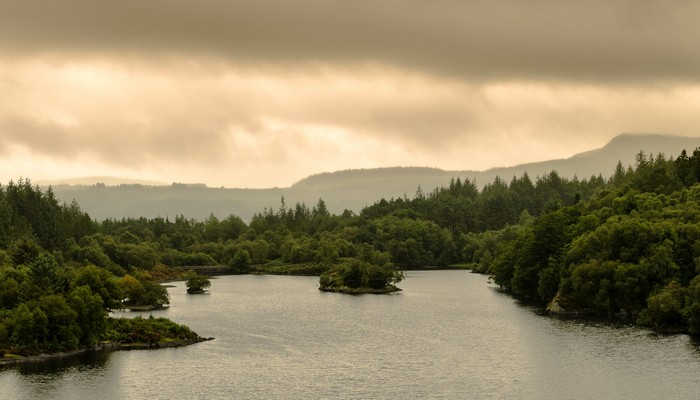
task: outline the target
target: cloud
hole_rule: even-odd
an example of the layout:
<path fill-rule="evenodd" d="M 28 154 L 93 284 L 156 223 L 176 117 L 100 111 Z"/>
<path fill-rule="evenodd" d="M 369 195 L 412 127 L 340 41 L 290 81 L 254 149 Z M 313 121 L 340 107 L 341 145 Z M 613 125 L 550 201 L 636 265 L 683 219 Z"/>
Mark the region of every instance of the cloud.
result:
<path fill-rule="evenodd" d="M 680 2 L 617 0 L 571 1 L 549 0 L 518 1 L 394 0 L 359 0 L 351 2 L 336 0 L 303 0 L 289 1 L 255 0 L 202 0 L 195 2 L 183 0 L 96 2 L 89 0 L 4 0 L 0 6 L 0 50 L 9 54 L 61 53 L 68 54 L 105 54 L 116 57 L 151 57 L 155 55 L 197 58 L 206 57 L 253 65 L 324 64 L 360 65 L 366 63 L 387 65 L 400 69 L 472 80 L 568 80 L 606 83 L 667 80 L 698 81 L 700 77 L 700 55 L 695 44 L 700 31 L 696 16 L 700 14 L 700 3 L 691 1 Z"/>
<path fill-rule="evenodd" d="M 130 68 L 108 63 L 67 63 L 57 69 L 52 62 L 20 62 L 0 68 L 0 76 L 15 83 L 4 94 L 13 101 L 0 108 L 0 152 L 22 147 L 42 156 L 66 160 L 81 156 L 94 157 L 118 166 L 131 166 L 141 163 L 207 164 L 268 158 L 293 162 L 291 149 L 301 148 L 305 151 L 343 149 L 349 141 L 375 142 L 372 137 L 380 137 L 382 143 L 395 142 L 391 146 L 435 150 L 450 144 L 469 121 L 470 112 L 457 104 L 464 99 L 460 93 L 437 82 L 382 69 L 347 72 L 322 70 L 270 75 L 256 71 L 209 68 L 173 68 L 162 70 L 142 65 Z M 368 159 L 354 155 L 354 160 Z M 279 156 L 269 157 L 269 151 Z"/>
<path fill-rule="evenodd" d="M 351 168 L 393 166 L 433 166 L 453 170 L 478 169 L 563 157 L 604 145 L 614 134 L 636 131 L 698 135 L 700 100 L 700 56 L 696 44 L 700 3 L 620 0 L 567 1 L 397 0 L 280 0 L 165 0 L 102 2 L 86 0 L 5 0 L 0 3 L 0 166 L 5 181 L 30 174 L 34 180 L 96 174 L 130 176 L 163 181 L 205 182 L 214 185 L 259 187 L 284 186 L 313 173 Z"/>
<path fill-rule="evenodd" d="M 384 67 L 343 69 L 323 67 L 272 73 L 268 70 L 176 64 L 160 69 L 148 64 L 127 65 L 112 61 L 84 60 L 60 64 L 43 61 L 5 63 L 0 69 L 0 81 L 7 101 L 0 103 L 0 148 L 8 181 L 26 173 L 12 165 L 19 158 L 32 158 L 55 166 L 42 173 L 57 173 L 56 163 L 66 172 L 114 169 L 121 175 L 166 181 L 206 182 L 213 185 L 258 187 L 284 186 L 313 173 L 351 168 L 393 166 L 433 166 L 454 170 L 477 169 L 562 157 L 601 146 L 617 133 L 638 130 L 697 135 L 700 85 L 648 88 L 552 83 L 531 81 L 466 83 Z M 52 178 L 32 175 L 33 179 Z"/>

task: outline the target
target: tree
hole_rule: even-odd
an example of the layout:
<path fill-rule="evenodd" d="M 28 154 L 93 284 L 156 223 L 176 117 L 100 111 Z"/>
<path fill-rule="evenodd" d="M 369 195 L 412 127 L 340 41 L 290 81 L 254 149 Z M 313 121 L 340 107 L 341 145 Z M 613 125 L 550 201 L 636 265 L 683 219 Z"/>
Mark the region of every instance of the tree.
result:
<path fill-rule="evenodd" d="M 46 296 L 40 297 L 38 307 L 45 315 L 47 319 L 46 330 L 46 336 L 43 341 L 45 348 L 51 351 L 61 351 L 72 350 L 78 347 L 81 330 L 77 322 L 78 314 L 71 308 L 63 295 L 54 294 Z"/>
<path fill-rule="evenodd" d="M 38 308 L 30 309 L 25 302 L 15 309 L 10 322 L 8 335 L 12 344 L 22 350 L 37 351 L 43 343 L 45 338 L 48 333 L 48 320 L 45 314 Z"/>
<path fill-rule="evenodd" d="M 610 177 L 609 182 L 612 186 L 618 188 L 622 188 L 627 185 L 632 174 L 630 169 L 625 169 L 620 160 L 618 160 L 613 175 Z"/>
<path fill-rule="evenodd" d="M 31 238 L 26 236 L 22 236 L 15 240 L 8 249 L 8 255 L 10 256 L 11 260 L 14 265 L 28 265 L 34 262 L 39 256 L 42 250 L 40 246 Z"/>
<path fill-rule="evenodd" d="M 23 289 L 25 296 L 31 296 L 36 297 L 45 294 L 62 294 L 68 291 L 69 287 L 69 280 L 64 270 L 58 264 L 54 257 L 46 253 L 42 253 L 34 262 L 29 265 L 30 273 L 30 280 L 24 282 L 32 286 L 26 287 Z M 31 293 L 26 293 L 26 290 L 31 290 Z"/>
<path fill-rule="evenodd" d="M 118 284 L 124 296 L 122 300 L 126 304 L 137 304 L 144 297 L 145 291 L 142 283 L 132 275 L 128 274 L 119 279 Z"/>
<path fill-rule="evenodd" d="M 233 273 L 242 274 L 248 273 L 250 271 L 251 259 L 250 255 L 248 251 L 244 249 L 238 249 L 230 260 L 228 264 L 230 269 Z"/>
<path fill-rule="evenodd" d="M 500 177 L 496 177 L 493 183 L 486 185 L 478 199 L 479 216 L 481 225 L 483 229 L 501 229 L 508 223 L 513 222 L 514 218 L 511 200 L 508 194 L 508 189 L 507 185 Z"/>
<path fill-rule="evenodd" d="M 22 283 L 29 279 L 29 275 L 28 268 L 24 267 L 17 267 L 5 266 L 0 268 L 0 309 L 12 309 L 19 305 Z"/>
<path fill-rule="evenodd" d="M 76 323 L 80 331 L 78 338 L 80 345 L 92 346 L 98 343 L 100 336 L 104 333 L 106 325 L 106 313 L 103 304 L 102 298 L 98 295 L 93 293 L 88 286 L 80 286 L 72 291 L 68 297 L 68 302 L 71 308 L 76 314 Z"/>
<path fill-rule="evenodd" d="M 119 280 L 119 284 L 125 296 L 124 304 L 128 306 L 147 306 L 156 308 L 160 308 L 169 303 L 169 296 L 166 288 L 156 282 L 146 273 L 140 273 L 135 277 L 127 274 Z"/>
<path fill-rule="evenodd" d="M 121 302 L 124 297 L 124 293 L 118 283 L 118 279 L 107 270 L 92 265 L 81 268 L 76 272 L 72 282 L 73 287 L 87 286 L 92 292 L 99 295 L 104 303 L 105 308 L 112 310 L 121 308 Z"/>
<path fill-rule="evenodd" d="M 142 300 L 142 305 L 146 305 L 157 308 L 161 308 L 165 305 L 169 304 L 169 295 L 166 288 L 158 283 L 151 279 L 146 279 L 142 281 L 145 292 L 144 296 Z"/>
<path fill-rule="evenodd" d="M 193 271 L 188 271 L 184 276 L 185 280 L 186 278 L 187 293 L 191 294 L 200 293 L 204 293 L 205 289 L 210 287 L 211 283 L 209 279 L 205 276 L 197 273 Z"/>
<path fill-rule="evenodd" d="M 123 262 L 122 267 L 128 268 L 151 269 L 155 266 L 158 260 L 158 257 L 154 249 L 146 244 L 132 244 L 129 243 L 123 244 L 119 247 L 119 255 Z"/>
<path fill-rule="evenodd" d="M 700 335 L 700 275 L 698 275 L 691 282 L 687 290 L 687 294 L 685 300 L 686 306 L 683 311 L 684 316 L 687 320 L 689 325 L 689 333 L 696 335 Z"/>
<path fill-rule="evenodd" d="M 321 274 L 319 281 L 319 290 L 324 291 L 331 291 L 351 293 L 375 292 L 382 293 L 388 293 L 399 290 L 395 285 L 403 279 L 403 273 L 395 268 L 390 263 L 381 265 L 354 258 L 352 258 Z"/>
<path fill-rule="evenodd" d="M 541 298 L 546 302 L 556 295 L 556 289 L 552 294 L 552 288 L 557 286 L 557 282 L 552 281 L 558 274 L 558 267 L 565 245 L 568 241 L 566 236 L 566 227 L 572 222 L 563 210 L 556 210 L 540 216 L 534 223 L 531 230 L 527 230 L 523 240 L 517 250 L 517 256 L 513 261 L 515 265 L 514 274 L 511 282 L 514 293 L 529 298 Z M 542 271 L 548 268 L 552 269 L 542 275 Z"/>
<path fill-rule="evenodd" d="M 220 222 L 220 227 L 222 238 L 225 240 L 232 239 L 236 239 L 248 228 L 244 222 L 241 218 L 234 215 L 230 215 L 230 216 Z"/>
<path fill-rule="evenodd" d="M 679 285 L 675 280 L 668 284 L 668 285 L 658 292 L 650 296 L 647 301 L 647 308 L 641 312 L 638 322 L 642 325 L 650 326 L 662 331 L 685 331 L 687 328 L 687 322 L 683 315 L 684 302 L 687 290 Z"/>

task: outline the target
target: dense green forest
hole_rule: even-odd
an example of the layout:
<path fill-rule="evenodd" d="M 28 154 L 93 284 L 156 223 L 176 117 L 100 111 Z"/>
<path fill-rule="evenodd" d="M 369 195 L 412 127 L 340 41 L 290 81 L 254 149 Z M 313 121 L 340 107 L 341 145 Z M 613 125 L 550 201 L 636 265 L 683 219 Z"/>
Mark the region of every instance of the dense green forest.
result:
<path fill-rule="evenodd" d="M 599 177 L 564 179 L 554 171 L 534 179 L 525 174 L 507 181 L 499 177 L 479 190 L 473 182 L 454 178 L 447 185 L 425 194 L 419 187 L 414 196 L 380 200 L 356 214 L 347 210 L 339 215 L 330 213 L 322 199 L 310 208 L 304 204 L 287 205 L 282 197 L 278 209 L 263 209 L 247 224 L 234 214 L 222 220 L 212 215 L 201 222 L 181 215 L 174 218 L 130 218 L 95 221 L 75 203 L 59 204 L 51 189 L 44 191 L 22 179 L 0 188 L 0 349 L 10 352 L 62 351 L 89 346 L 112 335 L 107 311 L 131 305 L 167 305 L 167 292 L 158 282 L 167 278 L 182 277 L 175 267 L 224 264 L 231 273 L 285 273 L 321 276 L 321 286 L 334 285 L 380 287 L 401 281 L 401 270 L 460 264 L 489 275 L 505 290 L 559 312 L 634 315 L 640 323 L 661 331 L 700 333 L 700 148 L 689 155 L 685 151 L 675 159 L 639 152 L 634 168 L 619 164 L 610 179 Z"/>
<path fill-rule="evenodd" d="M 101 247 L 97 250 L 89 245 L 89 238 L 98 233 L 100 226 L 81 210 L 76 203 L 59 205 L 50 189 L 44 193 L 25 179 L 0 188 L 0 356 L 8 353 L 21 354 L 66 351 L 90 347 L 107 338 L 136 333 L 119 331 L 123 327 L 135 327 L 108 317 L 108 311 L 132 305 L 161 306 L 168 303 L 167 290 L 155 280 L 157 269 L 151 271 L 129 266 L 126 270 L 110 260 Z M 148 326 L 149 334 L 134 337 L 157 339 L 173 338 L 185 331 L 187 340 L 197 336 L 184 327 L 156 320 L 145 320 L 138 328 Z M 122 257 L 130 258 L 133 248 L 124 242 L 118 250 Z"/>

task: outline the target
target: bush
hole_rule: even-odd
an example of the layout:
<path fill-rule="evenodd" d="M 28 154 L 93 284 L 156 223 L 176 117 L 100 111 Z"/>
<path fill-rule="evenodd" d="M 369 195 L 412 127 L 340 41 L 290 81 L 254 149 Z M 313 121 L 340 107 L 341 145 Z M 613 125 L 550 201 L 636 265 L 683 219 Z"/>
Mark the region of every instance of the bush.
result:
<path fill-rule="evenodd" d="M 185 326 L 177 324 L 166 318 L 155 318 L 151 316 L 147 319 L 140 316 L 133 318 L 108 318 L 107 323 L 107 333 L 103 336 L 106 341 L 118 343 L 147 343 L 151 344 L 171 340 L 196 340 L 198 335 Z"/>
<path fill-rule="evenodd" d="M 211 286 L 211 282 L 206 276 L 198 274 L 193 271 L 188 271 L 185 275 L 187 289 L 187 293 L 202 293 L 207 288 Z"/>
<path fill-rule="evenodd" d="M 677 282 L 673 281 L 661 290 L 648 298 L 647 307 L 640 315 L 638 324 L 652 327 L 658 331 L 684 331 L 688 328 L 682 312 L 684 306 L 685 296 L 687 289 L 681 287 Z"/>
<path fill-rule="evenodd" d="M 233 256 L 229 261 L 228 265 L 232 273 L 243 274 L 250 272 L 251 259 L 250 255 L 248 251 L 244 249 L 238 249 Z"/>
<path fill-rule="evenodd" d="M 381 289 L 399 282 L 403 279 L 403 275 L 401 271 L 396 270 L 394 266 L 390 264 L 379 265 L 352 258 L 322 273 L 319 280 L 321 290 L 331 290 L 343 287 L 353 289 L 357 289 L 363 287 L 368 287 L 374 289 Z"/>

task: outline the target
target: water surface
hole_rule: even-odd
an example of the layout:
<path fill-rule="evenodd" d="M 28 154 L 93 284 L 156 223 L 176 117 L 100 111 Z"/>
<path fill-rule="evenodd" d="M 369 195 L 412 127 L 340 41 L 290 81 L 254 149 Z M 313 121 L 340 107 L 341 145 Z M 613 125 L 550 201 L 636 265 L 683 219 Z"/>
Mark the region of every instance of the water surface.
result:
<path fill-rule="evenodd" d="M 409 272 L 400 294 L 351 296 L 317 291 L 318 278 L 278 276 L 224 276 L 214 280 L 209 295 L 186 295 L 183 282 L 170 289 L 171 308 L 151 313 L 186 324 L 203 336 L 212 336 L 217 339 L 184 348 L 88 354 L 73 358 L 0 370 L 0 398 L 17 399 L 147 399 L 156 398 L 259 399 L 361 399 L 412 398 L 455 399 L 696 399 L 700 390 L 700 350 L 687 335 L 663 336 L 629 325 L 543 317 L 487 284 L 485 277 L 462 271 Z"/>

